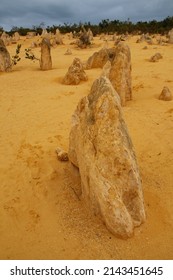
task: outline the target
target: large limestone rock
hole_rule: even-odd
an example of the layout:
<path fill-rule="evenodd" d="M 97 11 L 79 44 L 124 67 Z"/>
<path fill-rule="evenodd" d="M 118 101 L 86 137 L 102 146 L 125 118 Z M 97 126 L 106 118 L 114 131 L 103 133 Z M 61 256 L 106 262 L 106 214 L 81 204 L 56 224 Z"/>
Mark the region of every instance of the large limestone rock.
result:
<path fill-rule="evenodd" d="M 102 76 L 107 77 L 109 79 L 110 72 L 111 66 L 111 61 L 110 63 L 109 59 L 103 67 L 103 69 L 101 75 Z"/>
<path fill-rule="evenodd" d="M 104 48 L 103 47 L 100 51 L 96 52 L 90 57 L 89 58 L 86 63 L 86 69 L 97 68 L 101 68 L 105 65 L 107 61 L 111 61 L 112 62 L 115 56 L 116 50 L 115 48 L 109 48 L 111 49 Z"/>
<path fill-rule="evenodd" d="M 52 69 L 52 62 L 50 50 L 51 50 L 50 43 L 50 41 L 48 39 L 44 38 L 41 43 L 41 57 L 40 66 L 41 70 L 48 70 Z"/>
<path fill-rule="evenodd" d="M 88 78 L 84 70 L 84 68 L 79 58 L 75 58 L 72 64 L 69 68 L 68 71 L 65 76 L 63 80 L 63 83 L 67 85 L 76 85 L 80 83 L 80 81 L 87 81 L 88 79 Z"/>
<path fill-rule="evenodd" d="M 116 90 L 120 97 L 122 107 L 123 106 L 125 106 L 126 102 L 132 99 L 132 94 L 131 75 L 131 55 L 129 46 L 122 42 L 121 42 L 117 45 L 116 50 L 116 54 L 114 59 L 112 63 L 112 68 L 111 66 L 109 78 L 115 90 Z"/>
<path fill-rule="evenodd" d="M 108 79 L 104 77 L 101 77 L 94 82 L 89 95 L 80 101 L 72 118 L 72 126 L 69 139 L 69 159 L 79 170 L 81 176 L 82 194 L 83 198 L 95 214 L 101 214 L 104 222 L 109 230 L 114 234 L 120 237 L 125 238 L 132 236 L 135 227 L 144 222 L 145 218 L 145 214 L 141 181 L 135 154 L 133 147 L 122 113 L 119 97 Z"/>
<path fill-rule="evenodd" d="M 2 39 L 0 39 L 0 71 L 4 72 L 8 72 L 12 70 L 12 67 L 10 55 Z"/>
<path fill-rule="evenodd" d="M 159 100 L 167 101 L 171 101 L 172 99 L 172 94 L 168 87 L 165 86 L 162 91 L 159 97 Z"/>

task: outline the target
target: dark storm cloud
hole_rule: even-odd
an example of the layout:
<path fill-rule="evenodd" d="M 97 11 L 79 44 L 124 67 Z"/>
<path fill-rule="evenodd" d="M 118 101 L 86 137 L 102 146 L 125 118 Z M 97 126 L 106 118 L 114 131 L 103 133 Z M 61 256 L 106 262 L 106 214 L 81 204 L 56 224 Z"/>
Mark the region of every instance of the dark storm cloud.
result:
<path fill-rule="evenodd" d="M 1 0 L 0 7 L 0 26 L 2 26 L 6 29 L 11 29 L 12 26 L 26 26 L 30 27 L 33 25 L 37 25 L 44 21 L 46 25 L 60 24 L 65 22 L 68 23 L 72 23 L 81 21 L 83 22 L 90 21 L 93 23 L 97 23 L 103 19 L 111 19 L 127 20 L 129 17 L 131 21 L 148 20 L 156 19 L 159 20 L 168 16 L 172 16 L 171 12 L 173 12 L 173 0 L 144 0 L 146 1 L 138 0 L 70 0 L 27 0 L 29 1 L 21 0 Z"/>

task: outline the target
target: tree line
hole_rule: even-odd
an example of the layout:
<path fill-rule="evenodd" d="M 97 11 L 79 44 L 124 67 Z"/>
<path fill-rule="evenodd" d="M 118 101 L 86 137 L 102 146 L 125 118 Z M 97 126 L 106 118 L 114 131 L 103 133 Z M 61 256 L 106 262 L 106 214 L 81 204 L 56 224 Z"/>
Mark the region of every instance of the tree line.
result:
<path fill-rule="evenodd" d="M 156 33 L 164 35 L 168 33 L 169 30 L 173 28 L 173 17 L 168 16 L 164 19 L 160 21 L 155 20 L 149 21 L 139 21 L 135 23 L 131 22 L 130 19 L 129 19 L 125 21 L 104 19 L 100 22 L 97 24 L 93 24 L 90 22 L 83 22 L 85 23 L 79 22 L 78 24 L 74 23 L 73 24 L 69 23 L 60 24 L 58 25 L 48 26 L 46 27 L 44 23 L 41 23 L 41 24 L 37 26 L 33 26 L 32 28 L 28 28 L 13 26 L 11 30 L 7 33 L 11 36 L 14 32 L 18 32 L 21 36 L 26 36 L 27 32 L 29 32 L 33 31 L 41 35 L 43 27 L 44 28 L 46 28 L 48 32 L 56 33 L 55 32 L 57 28 L 58 28 L 62 34 L 68 33 L 70 32 L 74 32 L 78 33 L 81 29 L 81 26 L 85 26 L 86 29 L 90 28 L 95 36 L 96 35 L 103 33 L 114 34 L 114 33 L 121 34 L 129 33 L 130 34 L 151 33 L 150 34 Z M 2 27 L 0 27 L 0 32 L 2 33 L 4 31 Z"/>

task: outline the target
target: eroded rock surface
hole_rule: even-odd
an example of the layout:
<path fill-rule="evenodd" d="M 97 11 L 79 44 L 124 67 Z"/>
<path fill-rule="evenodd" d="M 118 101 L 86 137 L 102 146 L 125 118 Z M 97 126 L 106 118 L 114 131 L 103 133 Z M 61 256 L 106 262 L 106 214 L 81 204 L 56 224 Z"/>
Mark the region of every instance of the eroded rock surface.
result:
<path fill-rule="evenodd" d="M 63 83 L 67 85 L 71 85 L 72 84 L 76 85 L 80 83 L 80 81 L 87 81 L 88 79 L 88 78 L 84 70 L 84 68 L 79 58 L 75 58 L 73 61 L 72 65 L 69 67 L 68 71 L 65 76 L 63 80 Z"/>
<path fill-rule="evenodd" d="M 105 76 L 105 77 L 109 78 L 111 66 L 111 61 L 110 63 L 109 59 L 103 67 L 103 69 L 101 75 L 101 76 Z"/>
<path fill-rule="evenodd" d="M 120 42 L 117 46 L 116 48 L 116 52 L 115 57 L 112 63 L 112 68 L 111 66 L 109 78 L 114 88 L 119 95 L 120 96 L 121 104 L 123 107 L 126 103 L 126 101 L 128 101 L 132 99 L 132 94 L 131 75 L 131 55 L 129 46 L 124 43 Z"/>
<path fill-rule="evenodd" d="M 10 55 L 2 39 L 0 39 L 0 71 L 4 72 L 8 72 L 12 70 L 12 67 Z"/>
<path fill-rule="evenodd" d="M 82 194 L 83 199 L 87 202 L 89 206 L 95 214 L 101 214 L 104 222 L 109 230 L 114 234 L 122 238 L 127 238 L 132 236 L 135 227 L 144 222 L 145 218 L 145 214 L 141 181 L 135 154 L 131 140 L 125 123 L 123 117 L 119 97 L 110 82 L 106 77 L 101 77 L 94 82 L 89 95 L 81 99 L 72 118 L 72 125 L 69 142 L 69 159 L 79 170 L 81 176 Z"/>
<path fill-rule="evenodd" d="M 104 48 L 103 47 L 100 51 L 96 52 L 90 57 L 89 58 L 87 61 L 86 65 L 86 69 L 97 68 L 102 68 L 106 63 L 108 61 L 112 62 L 114 60 L 115 54 L 115 48 L 109 48 L 111 49 Z"/>
<path fill-rule="evenodd" d="M 48 70 L 52 69 L 52 62 L 50 50 L 51 50 L 50 43 L 49 39 L 44 38 L 41 43 L 41 57 L 40 66 L 41 70 Z"/>
<path fill-rule="evenodd" d="M 91 45 L 92 35 L 91 37 L 91 32 L 89 31 L 87 32 L 84 26 L 82 26 L 81 31 L 79 33 L 79 38 L 76 42 L 79 48 L 87 48 L 87 46 Z"/>

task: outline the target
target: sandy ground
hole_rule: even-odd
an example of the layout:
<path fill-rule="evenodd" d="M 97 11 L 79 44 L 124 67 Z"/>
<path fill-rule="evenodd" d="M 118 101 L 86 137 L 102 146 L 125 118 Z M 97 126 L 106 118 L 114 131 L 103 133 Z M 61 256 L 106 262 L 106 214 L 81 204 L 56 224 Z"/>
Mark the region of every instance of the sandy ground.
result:
<path fill-rule="evenodd" d="M 22 44 L 21 54 L 22 60 L 13 69 L 12 73 L 0 73 L 0 189 L 0 259 L 173 259 L 173 101 L 169 102 L 159 101 L 158 97 L 163 87 L 168 86 L 173 94 L 173 45 L 164 46 L 154 45 L 148 45 L 148 49 L 144 50 L 145 43 L 136 44 L 137 37 L 132 37 L 127 42 L 131 48 L 132 60 L 133 94 L 133 101 L 128 102 L 127 106 L 123 108 L 125 118 L 136 151 L 142 179 L 147 217 L 146 222 L 140 227 L 135 229 L 134 237 L 127 240 L 121 240 L 112 235 L 106 228 L 99 217 L 93 216 L 80 199 L 80 178 L 72 172 L 69 162 L 58 162 L 55 150 L 58 145 L 68 151 L 68 144 L 71 116 L 79 100 L 88 93 L 94 80 L 100 75 L 101 69 L 86 70 L 89 80 L 76 86 L 66 86 L 61 83 L 62 79 L 74 58 L 77 57 L 84 61 L 95 51 L 99 50 L 106 43 L 98 38 L 94 38 L 94 44 L 90 49 L 80 50 L 71 45 L 69 40 L 64 39 L 64 44 L 52 49 L 53 69 L 49 71 L 40 71 L 39 63 L 24 59 L 24 49 L 30 46 L 32 40 L 23 38 L 18 42 Z M 158 63 L 152 63 L 147 60 L 158 51 L 164 56 Z M 12 56 L 15 52 L 16 45 L 7 47 Z M 69 46 L 72 50 L 72 55 L 63 55 Z M 35 55 L 40 56 L 39 48 L 34 50 Z M 108 46 L 113 46 L 113 42 L 109 41 Z"/>

